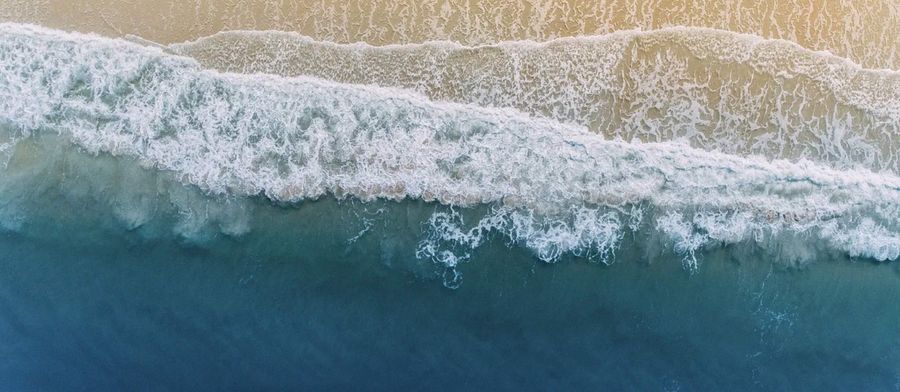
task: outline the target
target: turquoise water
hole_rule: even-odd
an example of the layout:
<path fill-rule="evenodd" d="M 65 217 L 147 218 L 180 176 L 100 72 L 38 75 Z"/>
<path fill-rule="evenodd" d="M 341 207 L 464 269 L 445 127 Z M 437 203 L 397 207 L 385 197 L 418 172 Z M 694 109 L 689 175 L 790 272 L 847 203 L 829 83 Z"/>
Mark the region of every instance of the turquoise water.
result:
<path fill-rule="evenodd" d="M 238 239 L 218 238 L 199 245 L 170 240 L 146 240 L 137 232 L 80 232 L 81 226 L 36 230 L 44 240 L 8 233 L 1 238 L 0 332 L 3 342 L 0 381 L 11 390 L 52 389 L 295 389 L 595 389 L 691 390 L 702 389 L 819 389 L 892 390 L 900 377 L 900 311 L 895 303 L 900 293 L 900 273 L 895 265 L 835 260 L 800 268 L 781 268 L 764 259 L 737 261 L 732 247 L 707 254 L 698 273 L 685 272 L 678 257 L 646 258 L 625 253 L 611 267 L 572 259 L 547 266 L 526 249 L 495 243 L 480 249 L 462 269 L 465 279 L 455 291 L 443 287 L 440 272 L 416 259 L 408 250 L 416 245 L 407 221 L 436 207 L 419 203 L 389 203 L 370 231 L 351 245 L 346 242 L 361 224 L 339 212 L 362 207 L 325 200 L 288 208 L 261 207 L 256 217 L 270 228 Z"/>
<path fill-rule="evenodd" d="M 900 386 L 900 179 L 891 171 L 875 172 L 847 161 L 783 160 L 696 149 L 678 142 L 643 143 L 609 140 L 578 127 L 513 111 L 437 102 L 407 92 L 304 78 L 227 74 L 205 70 L 190 59 L 121 41 L 6 24 L 0 26 L 0 342 L 0 386 L 7 390 L 358 390 L 897 390 Z"/>

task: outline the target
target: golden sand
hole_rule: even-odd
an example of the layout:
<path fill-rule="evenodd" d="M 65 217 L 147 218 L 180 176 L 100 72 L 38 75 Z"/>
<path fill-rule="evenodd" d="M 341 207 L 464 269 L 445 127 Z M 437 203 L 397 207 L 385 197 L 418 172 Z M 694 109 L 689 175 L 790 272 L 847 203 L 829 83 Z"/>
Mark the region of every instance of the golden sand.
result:
<path fill-rule="evenodd" d="M 118 36 L 131 34 L 162 43 L 180 42 L 232 29 L 295 31 L 318 40 L 341 42 L 364 41 L 373 44 L 405 43 L 432 40 L 450 40 L 468 44 L 479 44 L 510 40 L 544 40 L 565 36 L 604 34 L 623 29 L 654 29 L 676 25 L 708 27 L 790 40 L 812 49 L 827 50 L 871 68 L 900 68 L 900 2 L 892 0 L 815 0 L 795 1 L 773 0 L 746 1 L 696 0 L 486 0 L 196 0 L 6 0 L 0 3 L 0 20 L 40 24 L 48 27 Z"/>

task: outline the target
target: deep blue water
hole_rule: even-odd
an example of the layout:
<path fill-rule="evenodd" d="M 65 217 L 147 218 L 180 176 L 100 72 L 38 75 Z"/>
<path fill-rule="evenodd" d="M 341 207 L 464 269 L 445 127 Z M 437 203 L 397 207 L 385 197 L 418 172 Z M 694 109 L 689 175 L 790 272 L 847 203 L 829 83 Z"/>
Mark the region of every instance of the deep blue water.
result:
<path fill-rule="evenodd" d="M 75 227 L 46 228 L 41 239 L 10 233 L 0 238 L 0 383 L 8 390 L 282 390 L 286 389 L 369 390 L 599 390 L 891 390 L 897 388 L 900 353 L 900 275 L 895 265 L 834 260 L 797 268 L 777 266 L 765 260 L 735 262 L 731 248 L 709 252 L 696 272 L 685 270 L 678 256 L 643 257 L 624 253 L 611 267 L 568 258 L 552 265 L 536 260 L 528 250 L 498 242 L 479 249 L 461 269 L 465 279 L 456 290 L 445 288 L 436 265 L 413 257 L 414 244 L 403 237 L 403 222 L 436 207 L 420 203 L 382 203 L 384 217 L 356 242 L 347 244 L 360 221 L 331 219 L 345 211 L 370 207 L 359 203 L 326 200 L 290 207 L 259 206 L 255 219 L 268 220 L 267 228 L 239 238 L 216 238 L 199 245 L 166 239 L 148 239 L 135 232 L 102 235 Z"/>

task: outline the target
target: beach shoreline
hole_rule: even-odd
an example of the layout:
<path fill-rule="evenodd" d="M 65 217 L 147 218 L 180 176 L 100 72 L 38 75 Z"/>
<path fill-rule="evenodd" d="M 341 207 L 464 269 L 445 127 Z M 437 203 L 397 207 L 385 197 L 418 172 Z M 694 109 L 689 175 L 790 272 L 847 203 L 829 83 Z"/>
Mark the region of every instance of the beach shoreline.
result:
<path fill-rule="evenodd" d="M 615 31 L 632 29 L 651 30 L 674 26 L 706 27 L 757 35 L 764 38 L 790 40 L 810 49 L 828 51 L 870 68 L 897 69 L 900 65 L 900 40 L 895 39 L 900 32 L 900 4 L 882 0 L 867 0 L 860 2 L 830 2 L 819 0 L 802 5 L 772 0 L 747 4 L 724 3 L 707 0 L 661 0 L 635 5 L 623 0 L 591 2 L 583 0 L 548 1 L 491 1 L 476 5 L 459 0 L 440 1 L 408 0 L 385 2 L 323 0 L 306 2 L 261 0 L 252 1 L 224 0 L 190 2 L 173 0 L 134 3 L 121 0 L 56 0 L 32 1 L 13 0 L 0 3 L 0 21 L 36 24 L 69 31 L 92 32 L 111 37 L 133 35 L 162 44 L 185 42 L 228 30 L 273 30 L 297 32 L 317 40 L 343 43 L 364 42 L 377 45 L 445 40 L 471 45 L 520 40 L 545 41 L 561 37 L 607 34 Z"/>

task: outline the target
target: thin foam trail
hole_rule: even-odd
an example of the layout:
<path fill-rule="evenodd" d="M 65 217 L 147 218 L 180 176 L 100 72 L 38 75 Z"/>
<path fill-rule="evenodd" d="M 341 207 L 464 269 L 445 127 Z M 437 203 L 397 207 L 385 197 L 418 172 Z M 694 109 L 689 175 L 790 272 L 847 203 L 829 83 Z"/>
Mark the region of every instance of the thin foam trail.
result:
<path fill-rule="evenodd" d="M 897 38 L 900 24 L 900 3 L 893 0 L 764 0 L 751 2 L 734 0 L 652 0 L 636 2 L 628 0 L 491 0 L 475 2 L 456 0 L 224 0 L 200 1 L 167 0 L 135 2 L 122 0 L 7 0 L 0 3 L 0 20 L 33 23 L 62 29 L 101 33 L 110 36 L 136 35 L 161 43 L 181 42 L 233 29 L 294 31 L 322 41 L 345 42 L 366 42 L 374 44 L 418 43 L 433 40 L 448 40 L 470 45 L 523 40 L 544 41 L 562 37 L 605 34 L 630 29 L 652 30 L 674 26 L 706 27 L 750 34 L 768 38 L 789 40 L 811 49 L 829 51 L 870 68 L 900 68 L 900 42 Z"/>

